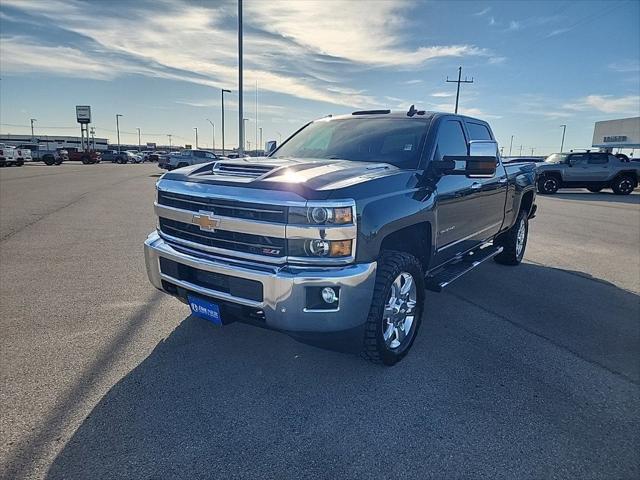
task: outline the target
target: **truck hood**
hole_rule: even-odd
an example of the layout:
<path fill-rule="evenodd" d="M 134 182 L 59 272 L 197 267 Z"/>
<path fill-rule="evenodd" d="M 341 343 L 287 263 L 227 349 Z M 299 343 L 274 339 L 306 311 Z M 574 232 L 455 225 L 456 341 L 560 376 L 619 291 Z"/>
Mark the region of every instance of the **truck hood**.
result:
<path fill-rule="evenodd" d="M 322 191 L 328 191 L 344 188 L 383 177 L 401 174 L 402 170 L 387 163 L 361 162 L 336 159 L 316 159 L 258 157 L 229 160 L 224 160 L 178 169 L 168 173 L 163 178 L 170 180 L 179 180 L 191 182 L 203 182 L 215 184 L 234 185 L 252 188 Z"/>

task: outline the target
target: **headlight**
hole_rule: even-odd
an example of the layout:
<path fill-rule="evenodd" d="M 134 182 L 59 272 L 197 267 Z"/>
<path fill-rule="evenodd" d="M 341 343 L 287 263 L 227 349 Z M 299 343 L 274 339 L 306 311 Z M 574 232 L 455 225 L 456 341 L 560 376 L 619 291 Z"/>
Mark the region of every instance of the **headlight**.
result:
<path fill-rule="evenodd" d="M 304 224 L 317 225 L 337 225 L 350 224 L 354 223 L 353 209 L 351 206 L 339 207 L 312 206 L 310 207 L 290 207 L 288 221 L 291 224 L 306 225 Z"/>
<path fill-rule="evenodd" d="M 288 252 L 290 256 L 302 257 L 331 258 L 348 257 L 352 255 L 352 240 L 346 240 L 332 241 L 320 239 L 290 239 L 288 242 Z"/>

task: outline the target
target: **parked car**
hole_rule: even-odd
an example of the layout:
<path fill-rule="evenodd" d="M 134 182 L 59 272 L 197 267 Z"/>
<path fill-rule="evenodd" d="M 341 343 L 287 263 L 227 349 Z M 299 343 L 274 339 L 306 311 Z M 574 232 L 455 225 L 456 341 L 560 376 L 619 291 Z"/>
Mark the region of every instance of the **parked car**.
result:
<path fill-rule="evenodd" d="M 127 162 L 124 163 L 143 163 L 143 156 L 136 151 L 128 150 L 124 152 L 127 156 Z"/>
<path fill-rule="evenodd" d="M 535 165 L 530 163 L 503 165 L 489 123 L 461 115 L 417 111 L 412 107 L 408 112 L 370 111 L 323 119 L 307 124 L 266 158 L 227 160 L 184 168 L 164 174 L 157 183 L 156 209 L 158 227 L 145 242 L 146 268 L 152 285 L 190 305 L 193 314 L 219 324 L 239 320 L 286 333 L 301 341 L 338 350 L 358 352 L 373 362 L 393 365 L 405 356 L 417 335 L 426 306 L 424 289 L 438 291 L 491 257 L 501 264 L 518 265 L 523 259 L 528 237 L 528 223 L 535 213 Z"/>
<path fill-rule="evenodd" d="M 123 163 L 120 161 L 122 156 L 117 150 L 109 149 L 107 150 L 101 150 L 101 160 L 104 161 L 115 163 Z"/>
<path fill-rule="evenodd" d="M 67 148 L 68 156 L 70 161 L 80 161 L 84 164 L 98 164 L 101 160 L 101 155 L 99 151 L 95 150 L 83 150 L 73 147 Z"/>
<path fill-rule="evenodd" d="M 18 166 L 22 166 L 26 162 L 31 162 L 32 160 L 32 156 L 30 148 L 26 148 L 19 146 L 16 149 L 16 165 Z"/>
<path fill-rule="evenodd" d="M 16 165 L 17 163 L 16 150 L 14 147 L 4 144 L 0 144 L 0 167 Z"/>
<path fill-rule="evenodd" d="M 171 170 L 177 168 L 209 162 L 215 161 L 220 158 L 213 153 L 203 150 L 183 150 L 180 152 L 176 152 L 176 154 L 171 154 L 162 162 L 159 161 L 159 167 L 164 169 Z"/>
<path fill-rule="evenodd" d="M 538 192 L 544 194 L 554 194 L 561 188 L 585 188 L 592 192 L 598 192 L 605 188 L 612 188 L 615 194 L 622 195 L 628 195 L 637 187 L 640 174 L 640 167 L 630 162 L 624 161 L 609 153 L 584 151 L 585 152 L 556 153 L 548 156 L 543 164 L 539 164 L 537 169 L 539 177 L 537 183 Z"/>
<path fill-rule="evenodd" d="M 68 155 L 66 150 L 48 149 L 43 145 L 35 144 L 26 144 L 24 145 L 19 145 L 18 148 L 29 149 L 32 161 L 41 161 L 48 165 L 60 165 L 65 160 L 64 155 Z"/>

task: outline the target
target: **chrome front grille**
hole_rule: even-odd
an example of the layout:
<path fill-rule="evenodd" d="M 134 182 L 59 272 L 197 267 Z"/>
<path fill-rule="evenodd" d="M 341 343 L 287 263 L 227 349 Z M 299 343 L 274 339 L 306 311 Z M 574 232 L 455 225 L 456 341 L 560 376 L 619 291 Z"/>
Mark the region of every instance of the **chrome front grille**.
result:
<path fill-rule="evenodd" d="M 286 244 L 284 238 L 279 238 L 221 230 L 209 231 L 203 231 L 196 224 L 186 223 L 171 219 L 160 217 L 159 221 L 160 231 L 164 234 L 177 239 L 212 248 L 222 249 L 231 252 L 239 252 L 252 255 L 258 255 L 275 258 L 286 256 Z"/>
<path fill-rule="evenodd" d="M 198 197 L 160 191 L 158 193 L 158 203 L 169 207 L 196 212 L 203 211 L 213 212 L 217 215 L 234 218 L 253 220 L 285 224 L 287 220 L 287 207 L 283 206 L 258 204 L 211 198 Z"/>

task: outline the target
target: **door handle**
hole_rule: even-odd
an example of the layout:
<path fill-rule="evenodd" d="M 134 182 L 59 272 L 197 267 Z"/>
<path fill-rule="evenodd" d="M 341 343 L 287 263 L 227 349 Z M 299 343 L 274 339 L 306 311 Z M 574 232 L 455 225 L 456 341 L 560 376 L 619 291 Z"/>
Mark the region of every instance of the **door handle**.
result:
<path fill-rule="evenodd" d="M 508 180 L 506 177 L 502 177 L 504 178 L 500 178 L 499 181 L 500 184 L 506 184 Z"/>
<path fill-rule="evenodd" d="M 475 182 L 471 184 L 470 188 L 473 189 L 480 189 L 482 186 L 482 184 L 478 182 Z"/>

